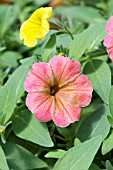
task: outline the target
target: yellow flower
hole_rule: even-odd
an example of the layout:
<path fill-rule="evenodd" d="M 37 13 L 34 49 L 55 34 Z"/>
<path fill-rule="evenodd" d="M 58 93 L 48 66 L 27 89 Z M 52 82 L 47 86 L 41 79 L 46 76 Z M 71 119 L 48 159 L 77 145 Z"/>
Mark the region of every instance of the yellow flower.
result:
<path fill-rule="evenodd" d="M 44 7 L 37 9 L 31 16 L 31 17 L 22 24 L 20 30 L 20 39 L 23 40 L 24 38 L 24 45 L 31 47 L 34 47 L 37 43 L 37 41 L 38 39 L 43 40 L 48 32 L 49 32 L 49 28 L 50 28 L 49 24 L 47 20 L 48 19 L 52 16 L 52 7 L 47 7 L 43 8 Z"/>

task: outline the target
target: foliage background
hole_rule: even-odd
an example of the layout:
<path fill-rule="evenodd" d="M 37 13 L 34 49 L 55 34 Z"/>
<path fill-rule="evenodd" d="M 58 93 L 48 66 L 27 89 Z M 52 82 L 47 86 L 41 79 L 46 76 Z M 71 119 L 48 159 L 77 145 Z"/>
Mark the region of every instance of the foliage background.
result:
<path fill-rule="evenodd" d="M 78 1 L 76 0 L 51 0 L 53 1 L 45 0 L 12 0 L 8 1 L 4 0 L 0 0 L 0 132 L 1 136 L 0 145 L 0 170 L 6 170 L 10 169 L 19 170 L 37 169 L 48 170 L 52 169 L 55 170 L 98 170 L 102 169 L 111 170 L 113 169 L 113 156 L 112 158 L 113 150 L 113 89 L 112 85 L 113 81 L 113 64 L 108 57 L 106 50 L 102 43 L 106 35 L 105 28 L 107 21 L 112 14 L 113 16 L 113 4 L 112 0 L 93 0 L 95 1 L 83 0 Z M 70 57 L 71 59 L 80 61 L 82 65 L 82 71 L 91 81 L 94 89 L 92 101 L 90 105 L 82 109 L 81 118 L 79 122 L 76 122 L 65 128 L 61 128 L 54 125 L 52 121 L 45 123 L 39 123 L 31 112 L 27 108 L 25 104 L 26 93 L 24 90 L 23 86 L 27 73 L 31 68 L 33 63 L 37 61 L 44 61 L 48 62 L 51 57 L 59 53 L 61 52 Z M 53 17 L 50 21 L 51 25 L 51 29 L 44 41 L 39 41 L 37 46 L 33 48 L 29 48 L 23 45 L 19 38 L 19 30 L 20 26 L 30 15 L 35 10 L 42 6 L 53 6 Z M 73 34 L 74 40 L 70 37 L 69 30 Z M 65 32 L 67 27 L 69 31 Z"/>

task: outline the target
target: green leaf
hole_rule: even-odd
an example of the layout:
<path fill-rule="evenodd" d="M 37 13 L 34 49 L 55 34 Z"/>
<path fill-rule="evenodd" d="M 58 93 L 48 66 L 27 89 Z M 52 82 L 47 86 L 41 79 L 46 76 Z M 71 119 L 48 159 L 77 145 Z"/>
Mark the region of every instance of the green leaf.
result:
<path fill-rule="evenodd" d="M 94 157 L 98 150 L 100 146 L 101 142 L 101 138 L 100 137 L 96 137 L 92 139 L 74 147 L 68 150 L 56 163 L 53 169 L 54 170 L 87 170 L 90 166 L 94 158 Z"/>
<path fill-rule="evenodd" d="M 57 36 L 57 47 L 63 46 L 63 48 L 69 48 L 69 46 L 72 41 L 71 37 L 70 36 L 70 35 L 65 34 L 61 34 Z"/>
<path fill-rule="evenodd" d="M 73 138 L 75 134 L 75 129 L 71 126 L 63 128 L 56 126 L 57 129 L 59 133 L 67 139 L 69 140 Z"/>
<path fill-rule="evenodd" d="M 0 27 L 1 25 L 0 32 L 0 37 L 4 36 L 6 32 L 7 30 L 8 32 L 8 30 L 14 22 L 17 16 L 18 11 L 18 7 L 13 5 L 9 6 L 7 6 L 1 5 L 0 8 Z"/>
<path fill-rule="evenodd" d="M 94 101 L 90 103 L 91 104 L 86 107 L 82 108 L 81 114 L 81 118 L 79 122 L 78 121 L 79 128 L 81 124 L 82 126 L 83 121 L 89 117 L 93 112 L 100 108 L 103 104 L 102 100 L 99 98 L 95 99 Z"/>
<path fill-rule="evenodd" d="M 3 87 L 0 88 L 0 122 L 1 120 L 3 124 L 7 124 L 6 123 L 10 118 L 11 117 L 13 112 L 16 105 L 16 101 L 20 98 L 24 91 L 24 83 L 26 76 L 28 72 L 28 68 L 25 68 L 25 66 L 21 66 L 17 68 L 13 74 L 12 74 L 10 78 Z"/>
<path fill-rule="evenodd" d="M 40 1 L 35 0 L 33 1 L 34 3 L 35 4 L 39 7 L 41 7 L 49 3 L 51 1 L 49 0 L 42 0 L 44 1 L 38 0 Z M 28 1 L 29 0 L 27 0 L 27 1 Z M 31 1 L 32 3 L 32 0 Z"/>
<path fill-rule="evenodd" d="M 48 158 L 61 158 L 62 157 L 65 152 L 66 154 L 66 151 L 61 149 L 57 149 L 52 151 L 51 151 L 46 154 L 45 157 Z"/>
<path fill-rule="evenodd" d="M 9 170 L 8 165 L 6 160 L 5 155 L 1 146 L 0 144 L 0 169 L 3 170 Z"/>
<path fill-rule="evenodd" d="M 113 167 L 110 161 L 107 160 L 106 163 L 106 169 L 109 170 L 113 170 Z"/>
<path fill-rule="evenodd" d="M 113 86 L 112 86 L 110 91 L 109 100 L 109 106 L 110 112 L 113 118 Z"/>
<path fill-rule="evenodd" d="M 47 164 L 40 159 L 35 156 L 30 152 L 24 148 L 18 145 L 13 143 L 7 142 L 4 146 L 3 144 L 3 149 L 6 156 L 7 161 L 10 168 L 11 169 L 18 170 L 22 169 L 23 170 L 31 169 L 40 168 L 47 167 Z"/>
<path fill-rule="evenodd" d="M 78 138 L 75 138 L 74 142 L 74 146 L 76 146 L 82 143 L 81 142 Z"/>
<path fill-rule="evenodd" d="M 4 70 L 5 69 L 0 69 L 0 85 L 2 86 L 4 84 L 4 80 L 8 75 L 11 69 L 8 67 L 8 68 Z"/>
<path fill-rule="evenodd" d="M 94 89 L 101 98 L 105 103 L 108 103 L 110 90 L 111 86 L 111 72 L 109 67 L 107 63 L 102 61 L 103 60 L 92 59 L 94 60 L 89 61 L 85 66 L 83 71 L 88 77 L 90 79 Z"/>
<path fill-rule="evenodd" d="M 102 150 L 102 154 L 104 155 L 108 153 L 112 148 L 113 150 L 113 130 L 112 130 L 109 136 L 103 141 Z"/>
<path fill-rule="evenodd" d="M 16 55 L 13 54 L 13 52 L 4 52 L 0 57 L 0 67 L 4 67 L 9 66 L 10 67 L 14 67 L 14 68 L 18 66 L 18 64 L 17 60 Z M 17 52 L 17 54 L 18 54 L 18 53 Z"/>
<path fill-rule="evenodd" d="M 34 56 L 30 56 L 32 57 L 25 58 L 20 60 L 20 63 L 27 68 L 31 67 L 34 63 L 35 61 L 36 63 L 36 57 Z"/>
<path fill-rule="evenodd" d="M 106 22 L 102 22 L 102 23 L 97 24 L 93 26 L 91 26 L 87 29 L 81 33 L 75 36 L 75 38 L 70 45 L 69 50 L 70 51 L 69 55 L 71 58 L 72 59 L 78 59 L 83 55 L 86 50 L 90 50 L 100 43 L 105 37 L 106 33 L 105 30 Z"/>
<path fill-rule="evenodd" d="M 108 106 L 104 105 L 90 115 L 81 125 L 78 131 L 77 136 L 82 142 L 87 140 L 91 138 L 93 138 L 100 135 L 102 136 L 102 140 L 104 140 L 108 134 L 110 129 L 110 126 L 108 121 L 107 116 L 109 113 L 109 111 Z"/>
<path fill-rule="evenodd" d="M 89 169 L 90 170 L 101 170 L 96 164 L 92 163 Z"/>
<path fill-rule="evenodd" d="M 47 42 L 44 50 L 42 54 L 42 61 L 48 62 L 55 54 L 56 50 L 56 33 L 52 34 Z"/>
<path fill-rule="evenodd" d="M 13 121 L 13 129 L 16 135 L 21 138 L 29 141 L 33 142 L 42 146 L 48 147 L 52 147 L 53 145 L 53 143 L 50 137 L 47 127 L 45 123 L 40 123 L 29 110 L 28 111 L 27 109 L 23 111 L 16 115 Z"/>
<path fill-rule="evenodd" d="M 75 18 L 87 23 L 91 23 L 95 24 L 94 23 L 103 21 L 104 19 L 99 13 L 97 10 L 91 7 L 79 6 L 70 6 L 66 7 L 66 6 L 64 7 L 60 6 L 55 8 L 55 14 L 56 12 L 58 16 L 58 14 L 61 15 L 61 11 L 63 11 L 63 15 L 70 20 L 75 19 Z M 92 19 L 93 17 L 93 21 Z"/>

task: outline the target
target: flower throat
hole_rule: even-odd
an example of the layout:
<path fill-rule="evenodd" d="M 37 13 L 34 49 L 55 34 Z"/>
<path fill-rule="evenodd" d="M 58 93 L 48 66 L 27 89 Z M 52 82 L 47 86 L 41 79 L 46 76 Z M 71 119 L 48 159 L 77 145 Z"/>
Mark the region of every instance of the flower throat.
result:
<path fill-rule="evenodd" d="M 58 83 L 57 85 L 50 87 L 50 95 L 55 96 L 55 95 L 59 90 L 59 88 Z"/>

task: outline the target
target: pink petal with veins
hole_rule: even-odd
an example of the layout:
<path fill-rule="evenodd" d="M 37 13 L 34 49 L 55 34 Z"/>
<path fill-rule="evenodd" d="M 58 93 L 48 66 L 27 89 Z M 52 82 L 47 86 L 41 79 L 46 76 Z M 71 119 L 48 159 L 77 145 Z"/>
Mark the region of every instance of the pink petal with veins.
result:
<path fill-rule="evenodd" d="M 86 76 L 82 74 L 82 75 L 79 76 L 73 84 L 74 89 L 75 93 L 76 97 L 77 96 L 80 106 L 83 107 L 89 105 L 90 102 L 92 97 L 92 93 L 93 89 L 90 81 Z"/>
<path fill-rule="evenodd" d="M 81 70 L 81 66 L 79 62 L 75 60 L 70 60 L 69 58 L 61 56 L 55 56 L 49 61 L 51 62 L 49 62 L 52 69 L 56 78 L 60 85 L 67 81 L 67 80 L 69 81 L 73 78 L 78 74 L 79 74 Z"/>
<path fill-rule="evenodd" d="M 41 122 L 46 122 L 50 120 L 51 120 L 51 114 L 53 110 L 54 112 L 53 98 L 51 96 L 45 95 L 41 93 L 29 93 L 27 96 L 26 100 L 26 104 L 29 109 L 30 110 L 34 113 L 37 119 Z"/>
<path fill-rule="evenodd" d="M 32 68 L 29 72 L 25 82 L 24 84 L 25 90 L 29 92 L 26 99 L 26 104 L 29 109 L 34 113 L 37 119 L 41 122 L 47 122 L 52 119 L 53 119 L 54 123 L 59 126 L 61 127 L 65 127 L 69 125 L 69 124 L 79 120 L 80 118 L 81 107 L 86 106 L 90 103 L 92 95 L 92 87 L 91 83 L 85 75 L 80 75 L 81 67 L 80 63 L 78 61 L 74 60 L 73 61 L 66 57 L 60 56 L 55 56 L 50 60 L 49 64 L 43 62 L 41 63 L 35 63 Z"/>
<path fill-rule="evenodd" d="M 76 105 L 72 104 L 60 96 L 61 97 L 57 96 L 56 102 L 56 106 L 55 111 L 53 118 L 52 118 L 54 122 L 57 126 L 64 127 L 68 126 L 69 124 L 79 120 L 80 119 L 80 115 L 81 109 L 80 107 L 76 107 Z"/>
<path fill-rule="evenodd" d="M 113 47 L 113 34 L 108 34 L 104 40 L 103 44 L 108 48 L 109 48 Z"/>
<path fill-rule="evenodd" d="M 113 16 L 111 16 L 107 23 L 106 28 L 106 32 L 109 33 L 113 33 Z"/>
<path fill-rule="evenodd" d="M 109 49 L 107 49 L 107 50 L 109 57 L 113 62 L 113 47 Z"/>

